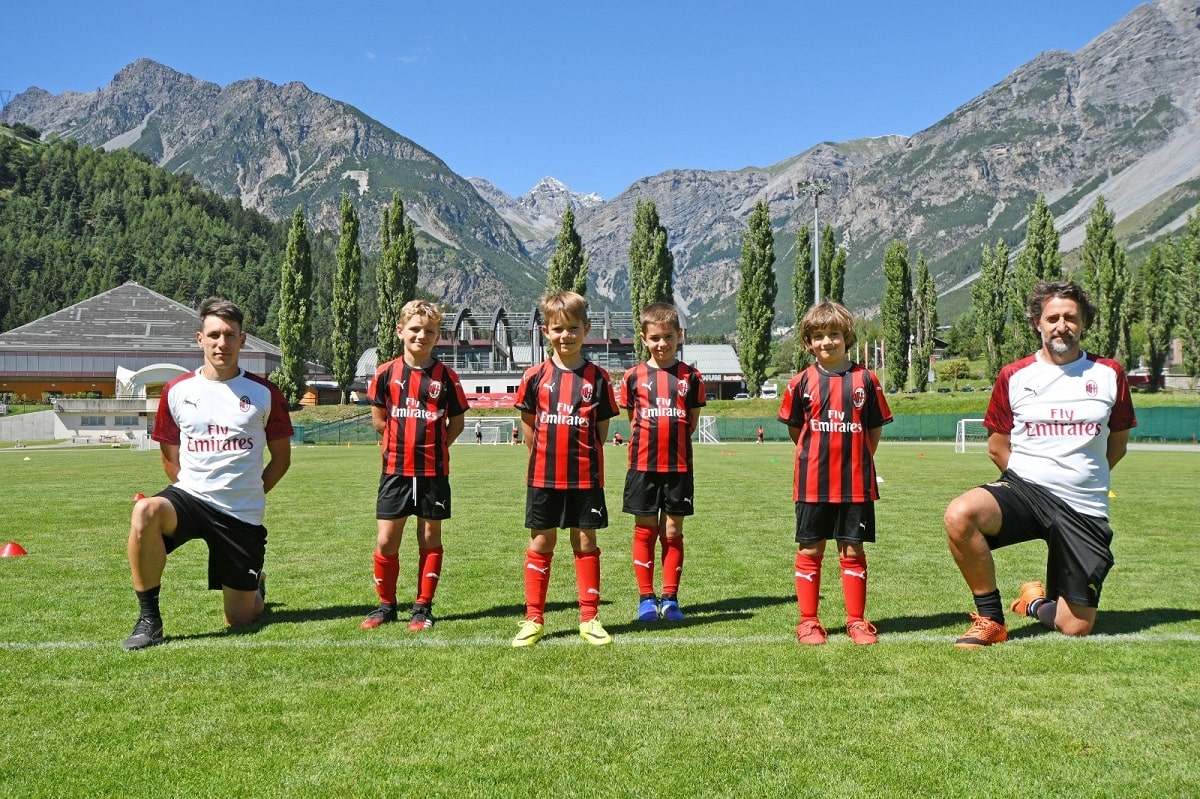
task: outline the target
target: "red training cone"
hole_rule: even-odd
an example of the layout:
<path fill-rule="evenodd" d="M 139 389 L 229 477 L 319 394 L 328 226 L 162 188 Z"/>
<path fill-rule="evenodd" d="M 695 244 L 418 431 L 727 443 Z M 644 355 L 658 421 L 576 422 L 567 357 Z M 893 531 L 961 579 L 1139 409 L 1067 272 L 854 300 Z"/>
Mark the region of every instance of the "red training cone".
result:
<path fill-rule="evenodd" d="M 0 557 L 10 557 L 23 556 L 27 554 L 26 550 L 17 542 L 9 542 L 0 549 Z"/>
<path fill-rule="evenodd" d="M 133 497 L 133 501 L 136 502 L 145 498 L 144 494 L 140 492 L 137 492 Z"/>

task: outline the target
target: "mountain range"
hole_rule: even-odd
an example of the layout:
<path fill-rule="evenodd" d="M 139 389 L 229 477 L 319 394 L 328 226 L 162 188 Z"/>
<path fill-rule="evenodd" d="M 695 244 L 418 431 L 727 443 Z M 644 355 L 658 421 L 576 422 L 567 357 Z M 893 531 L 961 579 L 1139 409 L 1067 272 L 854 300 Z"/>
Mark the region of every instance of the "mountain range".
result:
<path fill-rule="evenodd" d="M 1131 251 L 1180 226 L 1200 201 L 1200 1 L 1157 0 L 1144 4 L 1077 52 L 1046 51 L 916 135 L 820 143 L 778 164 L 735 171 L 670 170 L 640 179 L 611 200 L 575 192 L 551 177 L 520 198 L 511 198 L 482 178 L 461 178 L 433 153 L 354 108 L 294 83 L 279 86 L 255 77 L 220 87 L 145 59 L 130 64 L 97 92 L 50 94 L 35 87 L 18 94 L 0 115 L 0 122 L 21 123 L 98 148 L 128 147 L 169 170 L 191 172 L 201 184 L 279 219 L 303 204 L 313 226 L 334 229 L 341 193 L 350 192 L 363 216 L 363 248 L 377 251 L 379 219 L 396 191 L 419 230 L 421 285 L 459 307 L 526 307 L 541 292 L 563 209 L 571 203 L 590 264 L 589 295 L 601 305 L 624 309 L 628 302 L 628 250 L 637 200 L 654 199 L 674 256 L 677 300 L 697 331 L 731 331 L 741 243 L 749 213 L 759 199 L 769 201 L 776 240 L 779 323 L 792 321 L 789 293 L 797 227 L 813 223 L 813 200 L 798 184 L 820 184 L 819 221 L 832 225 L 847 252 L 846 301 L 867 314 L 880 302 L 883 250 L 892 239 L 907 239 L 913 258 L 923 253 L 942 293 L 943 320 L 964 309 L 982 248 L 1001 238 L 1015 246 L 1023 242 L 1026 211 L 1038 193 L 1046 195 L 1068 253 L 1079 248 L 1090 209 L 1100 195 L 1116 216 L 1118 236 Z"/>

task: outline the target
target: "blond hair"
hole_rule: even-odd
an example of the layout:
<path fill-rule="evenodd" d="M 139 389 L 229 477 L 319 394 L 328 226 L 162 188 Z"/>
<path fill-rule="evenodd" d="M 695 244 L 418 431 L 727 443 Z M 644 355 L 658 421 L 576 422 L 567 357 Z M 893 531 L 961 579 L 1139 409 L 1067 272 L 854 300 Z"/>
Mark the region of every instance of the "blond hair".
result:
<path fill-rule="evenodd" d="M 812 352 L 812 339 L 818 331 L 837 330 L 842 336 L 848 350 L 857 343 L 852 314 L 838 302 L 826 301 L 810 308 L 801 321 L 801 336 L 806 350 Z"/>
<path fill-rule="evenodd" d="M 539 305 L 544 324 L 549 324 L 555 319 L 563 320 L 574 319 L 587 325 L 587 317 L 588 303 L 582 295 L 572 291 L 561 291 L 544 296 Z"/>
<path fill-rule="evenodd" d="M 401 308 L 397 324 L 401 328 L 408 320 L 415 316 L 421 316 L 439 326 L 443 315 L 441 308 L 437 304 L 421 299 L 415 299 L 408 302 Z"/>

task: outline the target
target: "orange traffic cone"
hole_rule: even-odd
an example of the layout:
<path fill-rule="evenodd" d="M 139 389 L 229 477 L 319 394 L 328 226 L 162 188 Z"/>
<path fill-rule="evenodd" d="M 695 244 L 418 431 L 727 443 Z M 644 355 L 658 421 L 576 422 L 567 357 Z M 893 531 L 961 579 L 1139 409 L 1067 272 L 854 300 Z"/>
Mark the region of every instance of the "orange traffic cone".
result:
<path fill-rule="evenodd" d="M 23 556 L 27 554 L 26 550 L 17 542 L 9 542 L 0 549 L 0 557 L 10 557 Z"/>
<path fill-rule="evenodd" d="M 136 502 L 145 498 L 144 494 L 138 491 L 133 497 L 132 501 Z"/>

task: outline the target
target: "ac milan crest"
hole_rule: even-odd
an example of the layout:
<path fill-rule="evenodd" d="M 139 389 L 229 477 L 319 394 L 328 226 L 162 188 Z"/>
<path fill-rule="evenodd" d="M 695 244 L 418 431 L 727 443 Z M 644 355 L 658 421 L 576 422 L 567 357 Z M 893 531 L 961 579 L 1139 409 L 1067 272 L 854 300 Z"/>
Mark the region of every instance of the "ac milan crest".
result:
<path fill-rule="evenodd" d="M 242 412 L 246 412 L 250 410 L 253 406 L 250 399 L 247 395 L 242 395 L 239 399 L 239 407 Z"/>
<path fill-rule="evenodd" d="M 430 398 L 436 400 L 440 395 L 443 384 L 440 382 L 434 381 L 429 384 L 428 389 L 428 394 Z"/>
<path fill-rule="evenodd" d="M 860 386 L 854 389 L 852 398 L 853 406 L 856 408 L 861 408 L 864 406 L 866 393 L 864 388 Z"/>
<path fill-rule="evenodd" d="M 688 381 L 685 379 L 679 379 L 677 382 L 677 392 L 679 396 L 683 397 L 687 396 L 688 392 Z"/>
<path fill-rule="evenodd" d="M 591 402 L 593 396 L 594 388 L 593 384 L 588 382 L 584 382 L 581 387 L 581 397 L 584 402 Z"/>
<path fill-rule="evenodd" d="M 1085 390 L 1087 394 L 1091 397 L 1096 397 L 1099 391 L 1097 383 L 1093 380 L 1088 380 L 1085 386 Z"/>

